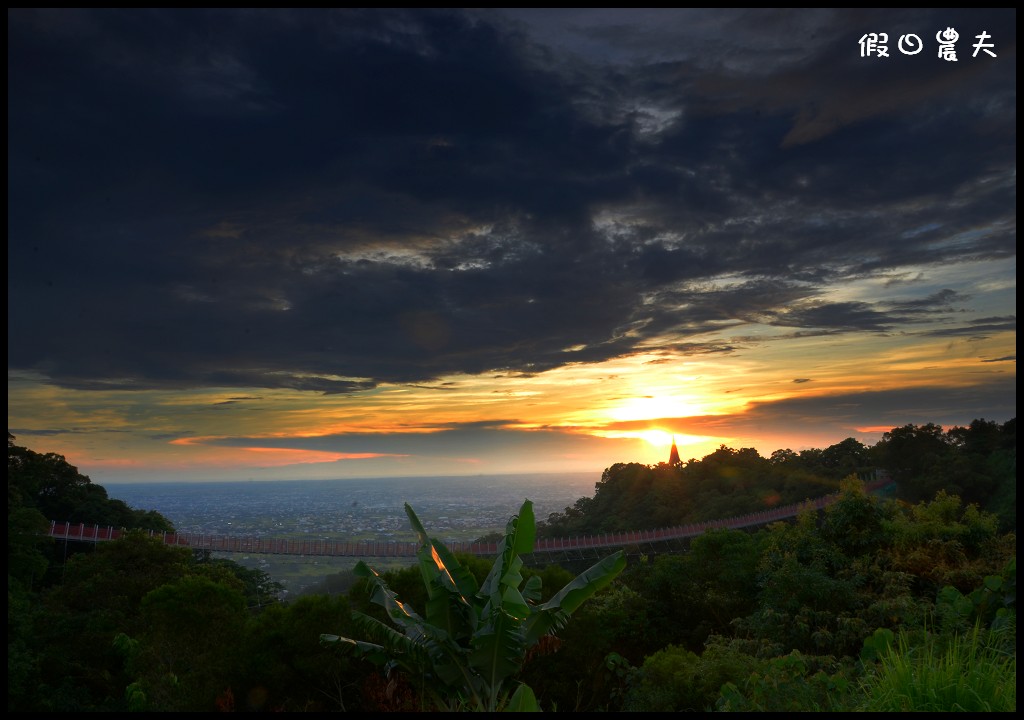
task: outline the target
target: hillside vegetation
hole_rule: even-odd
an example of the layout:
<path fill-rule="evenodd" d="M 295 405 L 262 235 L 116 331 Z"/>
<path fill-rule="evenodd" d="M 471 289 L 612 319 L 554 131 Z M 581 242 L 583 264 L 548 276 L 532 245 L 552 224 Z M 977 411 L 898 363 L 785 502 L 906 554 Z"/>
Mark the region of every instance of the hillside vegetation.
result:
<path fill-rule="evenodd" d="M 753 450 L 721 448 L 707 457 L 675 466 L 622 463 L 606 469 L 593 495 L 546 519 L 537 532 L 582 534 L 673 525 L 740 514 L 838 491 L 835 504 L 752 532 L 716 530 L 695 538 L 685 551 L 650 554 L 650 548 L 634 548 L 627 567 L 525 655 L 514 679 L 533 689 L 537 706 L 546 711 L 1010 711 L 1016 708 L 1015 420 L 1001 425 L 979 419 L 966 428 L 943 430 L 935 425 L 895 427 L 873 448 L 848 440 L 821 451 L 779 451 L 764 459 Z M 151 539 L 145 529 L 174 529 L 157 513 L 133 509 L 113 499 L 59 456 L 18 447 L 9 433 L 8 578 L 8 710 L 17 712 L 152 711 L 411 711 L 435 707 L 408 672 L 380 667 L 321 639 L 324 634 L 359 640 L 364 616 L 388 624 L 396 608 L 428 618 L 434 582 L 445 582 L 444 571 L 426 575 L 420 566 L 380 573 L 379 581 L 355 580 L 344 595 L 313 594 L 286 603 L 278 600 L 280 588 L 266 574 Z M 140 529 L 115 542 L 88 545 L 64 544 L 43 535 L 51 517 Z M 521 573 L 524 602 L 546 604 L 555 588 L 572 587 L 574 574 L 558 566 L 530 569 L 512 561 L 502 573 Z M 484 587 L 495 566 L 483 558 L 456 556 L 461 585 Z M 896 481 L 892 497 L 869 495 L 858 478 L 881 468 Z M 373 602 L 385 586 L 402 604 Z"/>
<path fill-rule="evenodd" d="M 562 512 L 550 515 L 540 530 L 543 536 L 560 537 L 660 528 L 744 515 L 774 507 L 789 505 L 838 491 L 842 480 L 852 475 L 870 479 L 878 472 L 885 473 L 895 481 L 895 499 L 912 503 L 929 500 L 941 489 L 998 516 L 1002 530 L 1015 529 L 1016 431 L 1015 419 L 1003 424 L 977 419 L 967 427 L 955 427 L 946 431 L 934 424 L 893 428 L 872 448 L 850 438 L 825 449 L 777 450 L 765 459 L 753 447 L 736 450 L 724 446 L 700 460 L 693 459 L 681 465 L 618 463 L 605 470 L 592 497 L 583 497 Z"/>

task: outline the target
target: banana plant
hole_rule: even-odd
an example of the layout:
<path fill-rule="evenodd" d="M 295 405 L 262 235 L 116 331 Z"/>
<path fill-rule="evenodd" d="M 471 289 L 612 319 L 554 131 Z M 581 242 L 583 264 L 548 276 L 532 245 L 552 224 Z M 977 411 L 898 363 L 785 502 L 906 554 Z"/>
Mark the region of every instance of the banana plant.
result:
<path fill-rule="evenodd" d="M 606 586 L 626 567 L 623 551 L 610 555 L 575 578 L 549 600 L 541 603 L 541 580 L 536 575 L 524 580 L 522 555 L 532 553 L 537 530 L 531 501 L 525 500 L 519 512 L 508 523 L 491 570 L 480 586 L 442 542 L 429 537 L 410 505 L 404 507 L 420 544 L 417 562 L 428 594 L 423 617 L 398 598 L 379 574 L 360 560 L 354 572 L 370 581 L 372 601 L 384 608 L 391 625 L 355 611 L 352 620 L 368 639 L 358 640 L 327 634 L 320 635 L 322 644 L 335 644 L 391 670 L 400 669 L 419 679 L 421 688 L 441 710 L 502 711 L 540 711 L 540 707 L 532 690 L 518 679 L 529 649 L 564 626 L 571 614 L 600 589 Z"/>

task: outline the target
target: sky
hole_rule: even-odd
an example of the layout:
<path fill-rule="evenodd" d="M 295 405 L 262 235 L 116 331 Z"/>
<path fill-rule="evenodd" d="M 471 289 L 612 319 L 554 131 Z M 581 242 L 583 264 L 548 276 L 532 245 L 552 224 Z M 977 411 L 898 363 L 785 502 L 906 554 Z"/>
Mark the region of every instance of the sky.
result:
<path fill-rule="evenodd" d="M 699 459 L 720 447 L 800 451 L 854 439 L 872 446 L 889 430 L 909 424 L 967 425 L 976 418 L 1003 423 L 1016 416 L 1016 11 L 933 9 L 446 9 L 442 10 L 8 9 L 8 428 L 18 445 L 63 455 L 96 483 L 588 472 L 623 462 L 665 462 L 673 436 L 683 459 Z"/>

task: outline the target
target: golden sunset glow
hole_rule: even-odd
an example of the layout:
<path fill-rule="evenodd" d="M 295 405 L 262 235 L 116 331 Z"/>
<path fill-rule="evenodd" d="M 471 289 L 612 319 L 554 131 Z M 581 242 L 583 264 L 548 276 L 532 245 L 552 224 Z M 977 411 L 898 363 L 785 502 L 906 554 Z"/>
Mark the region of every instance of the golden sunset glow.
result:
<path fill-rule="evenodd" d="M 367 392 L 314 398 L 289 390 L 216 391 L 194 393 L 63 391 L 27 380 L 9 384 L 9 413 L 29 418 L 40 406 L 62 411 L 65 423 L 91 432 L 52 439 L 50 448 L 113 477 L 151 467 L 158 472 L 191 473 L 204 466 L 220 472 L 232 468 L 310 468 L 327 477 L 348 468 L 365 474 L 389 461 L 398 473 L 416 471 L 414 438 L 460 438 L 452 432 L 468 423 L 482 424 L 481 433 L 522 433 L 525 439 L 553 433 L 567 439 L 560 463 L 597 472 L 617 461 L 631 460 L 654 463 L 665 461 L 674 436 L 682 456 L 700 458 L 723 445 L 758 448 L 764 455 L 784 447 L 814 446 L 817 428 L 807 427 L 799 440 L 785 440 L 785 425 L 799 419 L 756 420 L 759 410 L 777 404 L 818 402 L 844 394 L 924 387 L 940 382 L 956 386 L 971 383 L 970 358 L 937 344 L 878 351 L 869 343 L 859 358 L 857 346 L 839 343 L 840 353 L 808 382 L 792 382 L 806 370 L 779 370 L 788 360 L 778 352 L 770 364 L 739 363 L 744 372 L 680 358 L 680 362 L 699 367 L 699 375 L 677 375 L 665 369 L 670 363 L 628 358 L 594 365 L 559 368 L 527 378 L 451 376 L 425 386 L 382 385 Z M 117 456 L 120 431 L 141 420 L 171 436 L 185 422 L 193 429 L 191 435 L 135 444 L 132 460 Z M 469 444 L 444 454 L 454 467 L 514 471 L 519 456 L 497 465 L 487 457 L 495 451 Z M 853 435 L 870 442 L 898 424 L 856 423 L 822 436 L 821 447 Z M 224 420 L 230 416 L 234 436 L 250 438 L 250 444 L 233 447 L 220 444 Z M 812 357 L 820 340 L 806 339 L 803 354 Z M 588 436 L 597 444 L 584 451 L 570 449 Z M 338 437 L 348 437 L 344 449 L 325 449 Z M 393 441 L 376 448 L 373 438 L 394 437 Z M 989 352 L 1009 354 L 1012 347 L 993 347 Z M 281 443 L 292 447 L 268 447 L 263 443 Z M 301 446 L 310 443 L 325 444 L 323 448 Z M 709 394 L 696 396 L 694 386 Z M 814 363 L 826 365 L 824 354 Z M 635 391 L 645 377 L 644 391 Z M 607 443 L 606 455 L 596 449 Z"/>
<path fill-rule="evenodd" d="M 344 453 L 259 447 L 241 448 L 247 452 L 256 453 L 261 456 L 257 462 L 263 467 L 276 466 L 284 466 L 296 464 L 335 462 L 339 460 L 347 460 L 391 457 L 392 455 L 377 453 Z"/>
<path fill-rule="evenodd" d="M 670 433 L 660 430 L 649 430 L 640 433 L 640 437 L 653 446 L 660 449 L 670 448 L 674 437 Z"/>
<path fill-rule="evenodd" d="M 612 420 L 647 420 L 659 418 L 687 417 L 706 414 L 701 406 L 687 399 L 680 397 L 646 395 L 642 397 L 632 398 L 620 405 L 609 410 L 608 414 Z"/>
<path fill-rule="evenodd" d="M 229 61 L 214 56 L 186 21 L 151 23 L 152 14 L 10 10 L 9 177 L 8 426 L 19 445 L 62 454 L 98 481 L 341 478 L 578 471 L 598 474 L 616 462 L 665 463 L 673 438 L 685 458 L 700 458 L 724 445 L 758 450 L 824 448 L 852 437 L 870 445 L 892 428 L 918 422 L 950 425 L 1015 418 L 1016 284 L 1016 81 L 1011 44 L 996 57 L 914 64 L 890 73 L 856 55 L 850 27 L 862 14 L 774 9 L 802 28 L 793 38 L 774 35 L 752 10 L 620 11 L 503 9 L 485 13 L 458 8 L 435 12 L 367 10 L 358 23 L 337 25 L 331 12 L 216 13 L 214 35 L 231 39 Z M 901 24 L 918 11 L 872 10 Z"/>

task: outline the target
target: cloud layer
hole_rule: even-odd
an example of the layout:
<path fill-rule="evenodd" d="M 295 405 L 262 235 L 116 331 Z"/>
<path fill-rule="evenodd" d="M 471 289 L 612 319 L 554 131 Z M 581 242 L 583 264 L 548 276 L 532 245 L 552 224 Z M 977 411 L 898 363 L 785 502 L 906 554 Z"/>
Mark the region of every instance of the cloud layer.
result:
<path fill-rule="evenodd" d="M 421 11 L 15 11 L 9 11 L 9 367 L 40 372 L 57 384 L 75 388 L 263 387 L 347 393 L 385 382 L 428 382 L 452 373 L 534 372 L 623 356 L 649 344 L 694 342 L 694 352 L 724 348 L 695 340 L 706 333 L 756 323 L 803 332 L 890 332 L 899 326 L 951 334 L 992 330 L 968 314 L 948 326 L 951 315 L 970 309 L 970 297 L 942 286 L 907 299 L 900 285 L 873 300 L 837 300 L 831 289 L 862 277 L 900 279 L 909 269 L 1015 257 L 1015 12 L 900 14 L 748 12 L 670 14 L 659 28 L 617 13 L 612 24 L 575 27 L 575 37 L 592 38 L 589 52 L 548 46 L 534 28 L 559 16 Z M 940 16 L 966 36 L 986 29 L 996 37 L 998 59 L 962 57 L 957 65 L 929 57 L 860 58 L 857 33 L 909 26 L 925 34 Z M 701 54 L 671 53 L 682 32 L 699 32 Z"/>
<path fill-rule="evenodd" d="M 586 434 L 651 428 L 743 439 L 770 436 L 781 423 L 796 432 L 835 431 L 833 443 L 858 428 L 1015 417 L 1016 99 L 1015 10 L 312 10 L 8 9 L 8 368 L 9 424 L 26 433 L 78 438 L 135 433 L 178 451 L 255 448 L 374 457 L 554 457 L 585 456 L 622 443 Z M 680 401 L 641 418 L 614 415 L 609 404 L 662 393 Z M 933 34 L 950 26 L 959 30 L 957 63 L 938 58 Z M 734 405 L 685 411 L 687 382 Z M 303 426 L 295 397 L 316 399 L 332 427 Z M 862 57 L 858 38 L 887 32 L 890 57 Z M 898 52 L 897 37 L 919 34 L 926 49 L 913 57 Z M 619 374 L 640 366 L 661 377 L 650 387 Z M 986 31 L 997 57 L 972 49 Z M 432 417 L 433 409 L 459 407 L 459 414 Z M 281 413 L 260 424 L 259 409 Z"/>

